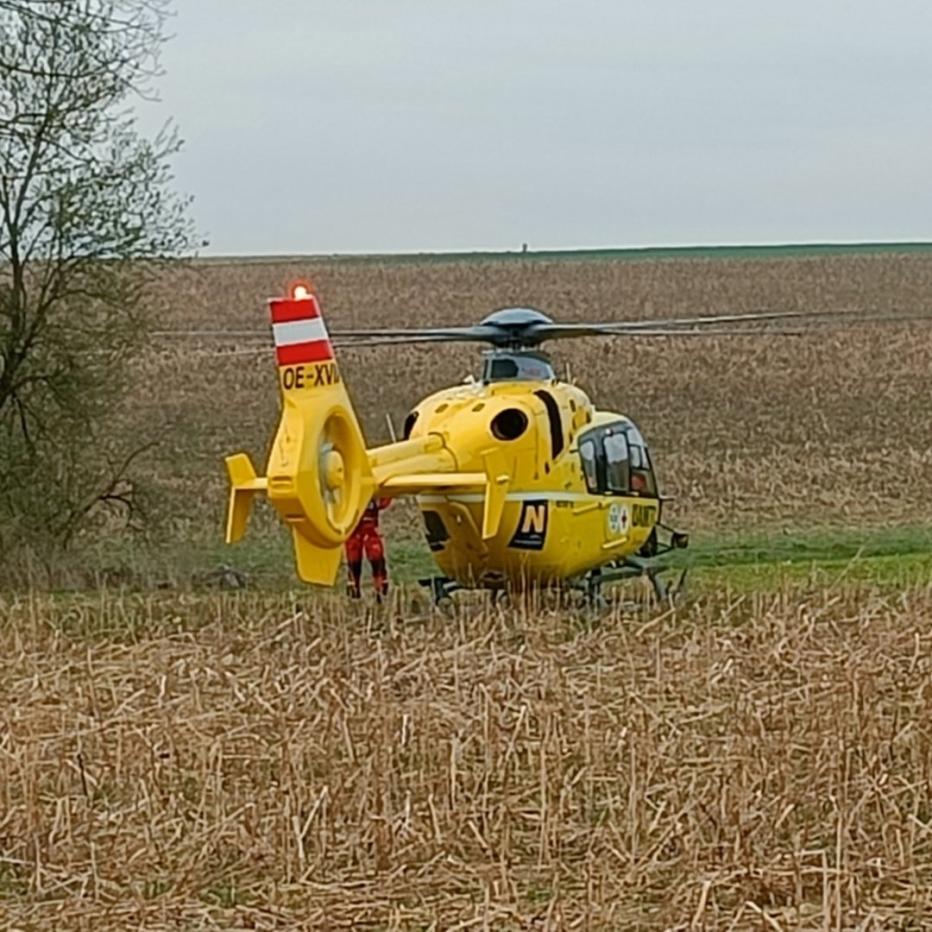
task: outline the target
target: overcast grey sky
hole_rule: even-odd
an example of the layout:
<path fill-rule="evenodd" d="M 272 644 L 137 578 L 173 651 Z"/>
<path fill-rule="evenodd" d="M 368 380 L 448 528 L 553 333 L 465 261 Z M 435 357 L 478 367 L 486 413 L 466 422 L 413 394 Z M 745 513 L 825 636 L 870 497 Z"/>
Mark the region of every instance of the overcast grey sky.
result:
<path fill-rule="evenodd" d="M 171 114 L 187 143 L 176 161 L 177 187 L 195 196 L 194 216 L 213 253 L 299 253 L 521 248 L 736 243 L 932 239 L 932 4 L 927 0 L 781 0 L 780 4 L 733 0 L 468 0 L 179 0 L 164 56 L 159 105 L 146 108 L 144 127 Z"/>

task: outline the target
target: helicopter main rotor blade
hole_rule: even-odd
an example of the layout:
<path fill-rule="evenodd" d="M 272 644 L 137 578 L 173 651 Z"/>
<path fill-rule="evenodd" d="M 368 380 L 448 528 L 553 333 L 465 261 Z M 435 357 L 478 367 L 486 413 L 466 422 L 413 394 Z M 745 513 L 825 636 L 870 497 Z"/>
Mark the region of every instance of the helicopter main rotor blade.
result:
<path fill-rule="evenodd" d="M 348 342 L 358 339 L 385 338 L 395 338 L 413 342 L 421 340 L 436 340 L 474 342 L 494 341 L 502 332 L 497 327 L 480 324 L 468 327 L 393 329 L 395 328 L 386 328 L 339 330 L 330 331 L 330 339 Z"/>
<path fill-rule="evenodd" d="M 721 315 L 692 318 L 659 319 L 647 321 L 628 321 L 597 324 L 537 324 L 520 336 L 527 345 L 534 345 L 556 339 L 587 337 L 646 335 L 656 336 L 683 333 L 697 334 L 707 330 L 725 334 L 770 335 L 803 333 L 870 323 L 890 324 L 921 320 L 932 321 L 930 314 L 910 315 L 869 312 L 827 311 Z M 798 322 L 802 327 L 788 331 L 780 331 L 771 325 L 785 321 Z M 722 324 L 738 324 L 736 328 L 722 329 Z M 756 324 L 768 325 L 757 328 Z"/>
<path fill-rule="evenodd" d="M 566 323 L 531 321 L 524 324 L 480 324 L 470 327 L 428 328 L 381 328 L 330 331 L 332 344 L 339 347 L 448 343 L 453 342 L 482 342 L 504 348 L 532 348 L 550 340 L 571 338 L 615 336 L 663 336 L 681 333 L 697 334 L 706 330 L 732 335 L 786 335 L 874 323 L 891 324 L 915 321 L 932 322 L 932 314 L 897 311 L 849 310 L 761 312 L 589 323 Z M 150 335 L 158 339 L 196 340 L 267 341 L 270 335 L 267 329 L 243 330 L 179 330 L 154 330 Z M 802 325 L 804 330 L 778 331 L 772 324 L 790 321 Z M 722 325 L 739 325 L 732 329 L 722 329 Z"/>
<path fill-rule="evenodd" d="M 694 329 L 678 328 L 665 329 L 657 328 L 645 328 L 610 333 L 598 332 L 590 335 L 597 336 L 651 337 L 704 337 L 727 336 L 759 336 L 763 335 L 788 336 L 805 336 L 813 331 L 809 329 L 772 329 L 764 331 L 741 328 Z M 443 339 L 429 339 L 424 337 L 414 340 L 407 340 L 399 338 L 373 338 L 336 344 L 342 349 L 349 349 L 375 347 L 433 344 L 451 342 Z M 573 336 L 583 336 L 577 333 Z"/>
<path fill-rule="evenodd" d="M 207 330 L 173 329 L 149 331 L 148 336 L 161 339 L 215 339 L 219 338 L 230 339 L 246 339 L 259 338 L 268 339 L 271 332 L 269 328 L 264 329 L 240 330 Z"/>
<path fill-rule="evenodd" d="M 696 329 L 719 327 L 724 324 L 746 324 L 751 333 L 750 325 L 786 321 L 840 321 L 848 323 L 893 319 L 888 315 L 881 316 L 848 311 L 805 311 L 746 312 L 745 313 L 605 322 L 565 323 L 530 321 L 524 325 L 509 325 L 483 324 L 469 328 L 375 329 L 331 332 L 331 338 L 337 345 L 348 346 L 380 345 L 390 343 L 423 343 L 464 341 L 485 342 L 504 347 L 513 346 L 532 347 L 553 339 L 643 334 L 647 331 L 656 336 L 686 328 Z M 761 332 L 775 333 L 772 327 Z"/>
<path fill-rule="evenodd" d="M 540 324 L 533 327 L 533 333 L 546 334 L 546 339 L 566 337 L 609 335 L 648 328 L 673 329 L 683 327 L 708 327 L 722 324 L 766 322 L 784 320 L 839 318 L 853 319 L 859 312 L 829 310 L 823 311 L 793 311 L 755 312 L 673 318 L 662 318 L 586 323 L 564 323 Z"/>
<path fill-rule="evenodd" d="M 526 324 L 484 324 L 462 328 L 380 328 L 331 331 L 330 338 L 345 341 L 382 338 L 415 341 L 426 339 L 500 342 L 513 338 L 522 342 L 526 340 L 537 342 L 556 338 L 609 335 L 613 333 L 648 328 L 663 328 L 681 326 L 708 326 L 714 324 L 773 320 L 838 313 L 834 312 L 784 311 L 780 312 L 761 312 L 680 318 L 667 318 L 586 323 L 558 323 L 530 321 Z"/>
<path fill-rule="evenodd" d="M 341 335 L 331 336 L 331 342 L 333 346 L 342 349 L 351 349 L 357 347 L 382 346 L 432 345 L 465 342 L 458 338 L 453 339 L 436 336 L 419 335 L 412 338 L 394 337 L 375 337 L 355 339 L 346 339 Z M 488 342 L 486 341 L 464 341 L 468 342 Z"/>

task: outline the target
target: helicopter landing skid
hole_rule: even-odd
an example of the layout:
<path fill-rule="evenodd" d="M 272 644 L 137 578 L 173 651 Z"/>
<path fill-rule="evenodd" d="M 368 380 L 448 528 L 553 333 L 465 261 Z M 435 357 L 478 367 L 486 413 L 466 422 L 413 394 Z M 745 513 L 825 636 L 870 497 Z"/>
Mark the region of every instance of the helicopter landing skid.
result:
<path fill-rule="evenodd" d="M 605 600 L 602 594 L 603 584 L 645 577 L 650 583 L 657 603 L 677 603 L 684 594 L 688 568 L 684 568 L 674 584 L 670 585 L 661 575 L 669 566 L 658 562 L 656 558 L 648 558 L 633 556 L 622 561 L 604 566 L 590 572 L 569 585 L 570 589 L 584 592 L 588 603 L 593 606 L 605 606 Z M 456 592 L 471 589 L 446 576 L 434 576 L 417 580 L 419 584 L 430 592 L 434 605 L 438 606 L 448 603 Z M 508 594 L 506 588 L 491 588 L 491 593 L 495 605 Z"/>
<path fill-rule="evenodd" d="M 684 595 L 688 568 L 684 568 L 675 582 L 671 585 L 661 574 L 670 569 L 669 565 L 653 557 L 629 556 L 623 560 L 608 564 L 590 572 L 575 584 L 574 588 L 584 591 L 590 605 L 603 605 L 602 587 L 604 584 L 645 577 L 650 583 L 655 600 L 659 603 L 675 603 Z"/>

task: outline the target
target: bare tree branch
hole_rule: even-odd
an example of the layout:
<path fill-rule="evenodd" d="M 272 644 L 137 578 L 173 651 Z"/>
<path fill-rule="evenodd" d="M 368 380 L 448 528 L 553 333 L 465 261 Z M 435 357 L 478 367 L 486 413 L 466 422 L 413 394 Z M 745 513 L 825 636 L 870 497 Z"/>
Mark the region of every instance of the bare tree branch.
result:
<path fill-rule="evenodd" d="M 3 528 L 50 535 L 67 545 L 98 505 L 131 509 L 134 488 L 127 473 L 145 445 L 118 453 L 119 442 L 105 431 L 108 414 L 119 404 L 128 352 L 144 337 L 145 322 L 139 305 L 154 265 L 190 251 L 195 240 L 187 215 L 188 201 L 172 193 L 169 163 L 181 144 L 170 129 L 149 140 L 139 136 L 130 106 L 151 93 L 169 11 L 168 0 L 0 0 L 0 436 L 0 556 L 10 541 Z"/>

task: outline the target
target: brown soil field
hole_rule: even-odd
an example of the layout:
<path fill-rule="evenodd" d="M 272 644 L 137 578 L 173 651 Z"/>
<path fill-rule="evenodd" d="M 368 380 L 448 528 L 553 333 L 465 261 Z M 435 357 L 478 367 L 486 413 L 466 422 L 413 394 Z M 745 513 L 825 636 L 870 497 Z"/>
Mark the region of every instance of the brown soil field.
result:
<path fill-rule="evenodd" d="M 919 930 L 932 925 L 932 634 L 932 589 L 925 585 L 894 593 L 854 585 L 817 591 L 804 586 L 772 593 L 706 597 L 679 614 L 606 613 L 594 624 L 544 605 L 504 610 L 476 602 L 449 619 L 400 600 L 375 613 L 332 597 L 139 595 L 0 599 L 0 927 L 19 930 L 370 929 Z"/>
<path fill-rule="evenodd" d="M 625 412 L 639 423 L 652 448 L 664 490 L 676 499 L 667 515 L 680 526 L 713 530 L 826 526 L 881 526 L 932 519 L 932 321 L 911 324 L 859 326 L 795 337 L 777 336 L 566 341 L 550 347 L 561 372 L 565 366 L 601 407 Z M 471 324 L 501 305 L 534 305 L 560 321 L 606 320 L 762 310 L 863 309 L 928 313 L 932 284 L 932 257 L 886 254 L 874 256 L 753 259 L 376 262 L 343 260 L 268 263 L 208 263 L 166 275 L 151 292 L 151 307 L 160 328 L 265 329 L 267 299 L 300 275 L 314 279 L 330 327 Z M 192 534 L 221 527 L 225 482 L 222 455 L 244 448 L 262 465 L 277 421 L 277 389 L 271 351 L 162 340 L 134 367 L 138 382 L 125 429 L 162 439 L 148 463 L 164 514 Z M 386 413 L 398 424 L 416 400 L 477 370 L 479 351 L 469 346 L 342 351 L 339 359 L 371 444 L 387 440 Z"/>

